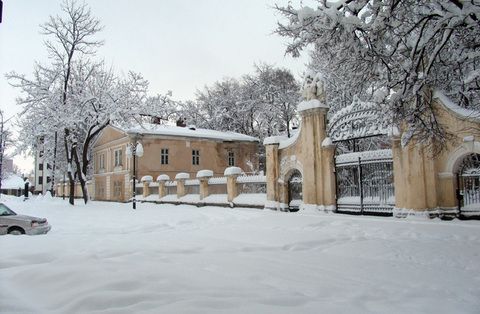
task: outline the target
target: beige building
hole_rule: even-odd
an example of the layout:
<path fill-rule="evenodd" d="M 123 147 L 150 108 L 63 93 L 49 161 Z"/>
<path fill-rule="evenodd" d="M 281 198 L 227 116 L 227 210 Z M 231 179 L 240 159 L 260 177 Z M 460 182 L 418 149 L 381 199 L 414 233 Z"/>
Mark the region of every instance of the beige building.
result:
<path fill-rule="evenodd" d="M 159 174 L 166 174 L 173 180 L 178 173 L 185 172 L 190 174 L 190 178 L 195 178 L 198 171 L 205 169 L 213 170 L 213 176 L 223 176 L 224 169 L 230 166 L 236 166 L 248 173 L 258 170 L 258 142 L 256 138 L 233 132 L 223 132 L 192 127 L 169 126 L 153 124 L 145 124 L 140 127 L 125 130 L 112 126 L 105 128 L 97 139 L 93 147 L 93 170 L 94 200 L 128 201 L 132 194 L 131 181 L 133 173 L 133 158 L 127 157 L 127 147 L 139 142 L 143 147 L 143 157 L 136 157 L 136 175 L 137 181 L 144 176 L 152 176 L 154 181 Z"/>

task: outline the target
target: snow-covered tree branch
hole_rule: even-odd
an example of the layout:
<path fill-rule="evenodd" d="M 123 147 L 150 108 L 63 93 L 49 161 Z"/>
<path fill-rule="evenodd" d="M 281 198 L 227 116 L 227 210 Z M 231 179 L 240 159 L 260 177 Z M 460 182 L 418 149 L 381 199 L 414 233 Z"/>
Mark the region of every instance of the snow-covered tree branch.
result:
<path fill-rule="evenodd" d="M 345 106 L 351 102 L 353 95 L 357 95 L 365 100 L 388 104 L 389 110 L 385 120 L 405 121 L 409 135 L 428 143 L 435 139 L 437 143 L 443 144 L 448 134 L 438 125 L 432 106 L 431 90 L 441 89 L 463 107 L 480 110 L 479 91 L 480 79 L 480 3 L 473 1 L 379 0 L 342 1 L 334 2 L 318 0 L 315 7 L 295 7 L 291 4 L 284 6 L 277 5 L 275 9 L 287 19 L 278 24 L 276 32 L 280 35 L 291 39 L 286 51 L 294 56 L 301 54 L 305 49 L 312 48 L 311 68 L 324 74 L 328 82 L 329 100 L 333 108 Z"/>
<path fill-rule="evenodd" d="M 79 180 L 82 188 L 84 201 L 88 201 L 87 179 L 90 169 L 90 149 L 95 138 L 108 124 L 115 123 L 123 125 L 142 120 L 142 115 L 147 113 L 164 117 L 175 105 L 169 96 L 156 95 L 152 97 L 148 95 L 148 82 L 141 74 L 130 72 L 124 77 L 116 75 L 112 68 L 107 69 L 102 61 L 93 61 L 92 56 L 103 42 L 95 39 L 94 35 L 101 30 L 100 22 L 92 16 L 88 8 L 73 1 L 66 1 L 62 6 L 64 17 L 51 17 L 49 21 L 42 26 L 42 31 L 52 40 L 45 42 L 51 61 L 49 65 L 35 65 L 32 79 L 13 72 L 6 76 L 12 85 L 22 90 L 22 95 L 16 102 L 24 107 L 24 112 L 21 122 L 22 149 L 34 148 L 41 136 L 45 147 L 45 157 L 52 162 L 54 175 L 57 162 L 61 162 L 70 182 L 70 203 L 74 204 L 73 193 L 75 179 Z M 58 158 L 58 153 L 62 154 L 63 158 Z"/>

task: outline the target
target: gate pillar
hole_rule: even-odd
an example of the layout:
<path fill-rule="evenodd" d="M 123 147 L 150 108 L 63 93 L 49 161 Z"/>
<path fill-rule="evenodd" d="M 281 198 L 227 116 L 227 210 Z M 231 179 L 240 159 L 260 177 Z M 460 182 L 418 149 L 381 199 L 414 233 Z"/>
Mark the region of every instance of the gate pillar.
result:
<path fill-rule="evenodd" d="M 267 193 L 267 202 L 265 208 L 273 209 L 277 209 L 277 203 L 280 201 L 278 197 L 278 187 L 277 187 L 279 171 L 278 146 L 278 142 L 266 142 L 265 146 L 266 152 L 266 162 L 267 160 L 266 169 Z"/>
<path fill-rule="evenodd" d="M 300 139 L 303 146 L 299 158 L 304 167 L 303 188 L 303 202 L 307 205 L 317 205 L 322 209 L 333 209 L 335 202 L 334 162 L 334 155 L 335 147 L 327 136 L 326 131 L 326 118 L 328 107 L 320 103 L 317 107 L 304 109 L 299 106 L 299 111 L 302 118 L 302 133 Z"/>
<path fill-rule="evenodd" d="M 437 183 L 435 167 L 433 158 L 429 156 L 423 144 L 418 143 L 413 140 L 406 146 L 402 147 L 399 138 L 395 138 L 392 145 L 394 166 L 395 198 L 395 207 L 399 209 L 422 211 L 438 207 L 437 200 Z"/>

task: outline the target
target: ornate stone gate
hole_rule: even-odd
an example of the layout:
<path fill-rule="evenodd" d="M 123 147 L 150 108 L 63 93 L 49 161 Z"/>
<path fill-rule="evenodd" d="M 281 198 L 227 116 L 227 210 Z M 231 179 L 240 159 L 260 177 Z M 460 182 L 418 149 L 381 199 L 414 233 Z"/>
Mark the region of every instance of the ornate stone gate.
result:
<path fill-rule="evenodd" d="M 462 162 L 467 155 L 480 154 L 480 116 L 478 112 L 460 108 L 453 103 L 440 91 L 431 92 L 433 112 L 435 118 L 448 135 L 448 142 L 443 150 L 432 155 L 428 145 L 421 143 L 414 138 L 402 145 L 402 136 L 412 133 L 407 123 L 400 122 L 386 126 L 378 124 L 378 119 L 370 119 L 375 110 L 374 105 L 367 104 L 356 112 L 345 110 L 340 116 L 336 134 L 332 127 L 327 130 L 326 116 L 329 108 L 325 101 L 325 94 L 321 77 L 315 76 L 306 79 L 303 89 L 304 99 L 297 108 L 302 121 L 299 130 L 290 138 L 279 136 L 265 139 L 267 163 L 267 201 L 266 208 L 286 210 L 296 209 L 297 203 L 300 209 L 313 208 L 319 210 L 343 211 L 346 205 L 354 205 L 361 212 L 388 213 L 400 217 L 408 215 L 422 215 L 426 216 L 452 214 L 462 216 L 480 216 L 480 206 L 475 205 L 466 210 L 465 202 L 476 201 L 477 193 L 480 199 L 480 189 L 478 177 L 467 178 L 469 174 L 460 171 Z M 342 133 L 357 139 L 382 134 L 388 134 L 389 157 L 382 166 L 377 160 L 363 160 L 376 166 L 363 166 L 371 177 L 364 187 L 346 187 L 348 180 L 361 186 L 362 159 L 354 165 L 336 163 L 341 169 L 351 165 L 358 169 L 345 172 L 344 182 L 335 179 L 335 157 L 336 143 L 343 138 Z M 297 200 L 292 205 L 291 190 L 291 174 L 297 171 L 301 174 L 301 202 Z M 349 196 L 360 196 L 359 201 L 352 204 L 338 202 L 349 188 L 357 194 Z M 366 196 L 376 200 L 374 204 L 368 204 L 364 201 Z"/>

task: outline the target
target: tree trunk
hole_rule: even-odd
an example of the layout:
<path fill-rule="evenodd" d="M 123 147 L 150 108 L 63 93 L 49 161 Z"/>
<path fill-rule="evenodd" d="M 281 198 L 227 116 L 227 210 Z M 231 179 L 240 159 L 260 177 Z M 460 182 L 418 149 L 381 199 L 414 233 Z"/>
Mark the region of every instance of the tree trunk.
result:
<path fill-rule="evenodd" d="M 75 183 L 74 178 L 71 173 L 72 172 L 68 172 L 69 180 L 69 188 L 70 186 L 69 193 L 69 203 L 72 205 L 74 205 L 74 201 L 75 187 Z"/>
<path fill-rule="evenodd" d="M 72 150 L 72 154 L 75 162 L 80 183 L 82 192 L 82 196 L 85 204 L 89 203 L 88 202 L 88 190 L 86 187 L 85 173 L 83 173 L 83 172 L 80 161 L 79 160 L 78 153 L 75 146 L 74 150 L 73 148 Z"/>
<path fill-rule="evenodd" d="M 55 196 L 55 174 L 56 168 L 57 150 L 57 145 L 58 139 L 57 131 L 55 131 L 54 142 L 53 162 L 52 169 L 52 175 L 51 186 L 51 190 L 52 196 Z"/>
<path fill-rule="evenodd" d="M 75 186 L 73 170 L 72 163 L 72 159 L 71 152 L 69 155 L 69 148 L 68 141 L 69 131 L 68 129 L 64 129 L 64 143 L 65 151 L 67 158 L 67 173 L 70 185 L 69 198 L 69 203 L 74 206 L 74 190 Z"/>

